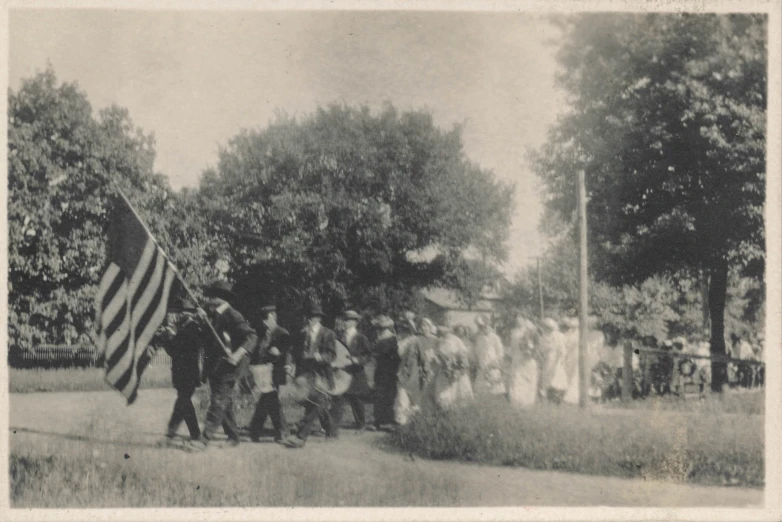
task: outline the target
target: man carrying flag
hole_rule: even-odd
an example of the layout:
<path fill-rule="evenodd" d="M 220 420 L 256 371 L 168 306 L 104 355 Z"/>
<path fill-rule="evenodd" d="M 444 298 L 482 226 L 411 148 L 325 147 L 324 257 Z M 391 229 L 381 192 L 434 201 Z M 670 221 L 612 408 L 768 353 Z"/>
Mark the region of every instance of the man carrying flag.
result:
<path fill-rule="evenodd" d="M 98 350 L 106 371 L 106 381 L 125 396 L 130 404 L 135 400 L 142 373 L 149 362 L 153 351 L 149 344 L 155 332 L 166 317 L 169 294 L 176 272 L 123 194 L 109 227 L 108 256 L 109 264 L 101 280 L 96 301 L 98 336 Z"/>
<path fill-rule="evenodd" d="M 216 340 L 207 351 L 204 367 L 204 371 L 208 377 L 210 389 L 210 403 L 200 443 L 192 443 L 188 450 L 203 450 L 212 439 L 221 425 L 228 438 L 228 446 L 236 446 L 240 441 L 233 410 L 233 399 L 235 384 L 248 368 L 249 358 L 256 350 L 258 339 L 256 332 L 239 312 L 233 308 L 230 303 L 235 300 L 230 284 L 219 280 L 206 285 L 203 292 L 209 311 L 209 316 L 215 329 L 225 342 L 225 345 Z"/>

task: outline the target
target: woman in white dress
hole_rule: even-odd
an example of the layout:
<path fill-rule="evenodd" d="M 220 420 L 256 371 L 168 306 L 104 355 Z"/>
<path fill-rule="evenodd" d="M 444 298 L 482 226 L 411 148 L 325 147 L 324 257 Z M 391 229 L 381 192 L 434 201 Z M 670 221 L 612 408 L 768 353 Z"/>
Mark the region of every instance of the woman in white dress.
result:
<path fill-rule="evenodd" d="M 536 327 L 532 322 L 520 316 L 517 321 L 517 327 L 512 331 L 510 348 L 511 362 L 508 396 L 512 405 L 520 407 L 529 407 L 537 401 L 540 373 L 539 366 L 536 357 L 536 350 L 540 341 L 540 337 Z"/>
<path fill-rule="evenodd" d="M 469 352 L 460 339 L 448 327 L 439 327 L 440 338 L 437 345 L 435 361 L 436 368 L 433 386 L 434 398 L 437 405 L 444 409 L 468 402 L 473 399 L 473 393 L 469 375 Z"/>
<path fill-rule="evenodd" d="M 493 330 L 485 317 L 478 316 L 475 320 L 479 332 L 475 335 L 474 348 L 478 365 L 478 373 L 475 382 L 475 393 L 480 394 L 504 395 L 506 391 L 503 376 L 504 347 L 498 335 Z"/>

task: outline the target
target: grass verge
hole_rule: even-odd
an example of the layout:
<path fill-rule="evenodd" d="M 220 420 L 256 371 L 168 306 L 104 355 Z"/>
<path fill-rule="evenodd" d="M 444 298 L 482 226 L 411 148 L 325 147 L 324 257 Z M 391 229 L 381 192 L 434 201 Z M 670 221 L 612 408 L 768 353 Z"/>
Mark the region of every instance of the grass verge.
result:
<path fill-rule="evenodd" d="M 488 398 L 483 402 L 448 411 L 430 411 L 415 418 L 412 423 L 391 436 L 393 444 L 401 449 L 426 458 L 463 460 L 481 463 L 624 477 L 664 480 L 683 483 L 761 488 L 764 484 L 764 417 L 757 415 L 733 415 L 727 418 L 718 415 L 655 411 L 640 411 L 625 415 L 579 409 L 575 407 L 538 407 L 523 411 L 515 410 L 500 398 Z"/>

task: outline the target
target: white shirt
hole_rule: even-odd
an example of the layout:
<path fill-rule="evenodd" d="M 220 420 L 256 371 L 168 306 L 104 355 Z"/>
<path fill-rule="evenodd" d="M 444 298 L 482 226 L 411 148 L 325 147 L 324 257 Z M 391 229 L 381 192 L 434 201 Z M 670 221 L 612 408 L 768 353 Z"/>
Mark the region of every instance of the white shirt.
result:
<path fill-rule="evenodd" d="M 350 327 L 352 328 L 348 328 L 345 332 L 345 342 L 346 346 L 349 346 L 352 340 L 355 336 L 358 330 L 354 327 Z"/>
<path fill-rule="evenodd" d="M 316 341 L 317 335 L 320 329 L 320 323 L 316 323 L 310 327 L 309 339 L 310 341 L 310 346 L 314 345 L 315 341 Z"/>

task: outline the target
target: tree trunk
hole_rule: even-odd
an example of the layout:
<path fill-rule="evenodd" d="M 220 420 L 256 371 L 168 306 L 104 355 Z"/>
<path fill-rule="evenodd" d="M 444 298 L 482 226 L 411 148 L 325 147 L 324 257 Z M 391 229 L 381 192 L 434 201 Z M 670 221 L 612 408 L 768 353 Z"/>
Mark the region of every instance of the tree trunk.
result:
<path fill-rule="evenodd" d="M 724 326 L 724 314 L 726 301 L 728 281 L 728 265 L 726 260 L 720 260 L 711 269 L 708 300 L 711 328 L 710 352 L 712 357 L 724 357 L 726 353 L 726 348 Z M 727 363 L 723 361 L 711 361 L 711 383 L 712 391 L 722 392 L 723 387 L 727 382 Z"/>
<path fill-rule="evenodd" d="M 700 277 L 700 283 L 702 303 L 702 328 L 704 332 L 710 329 L 710 310 L 709 295 L 710 289 L 709 272 L 706 270 L 701 270 Z"/>

